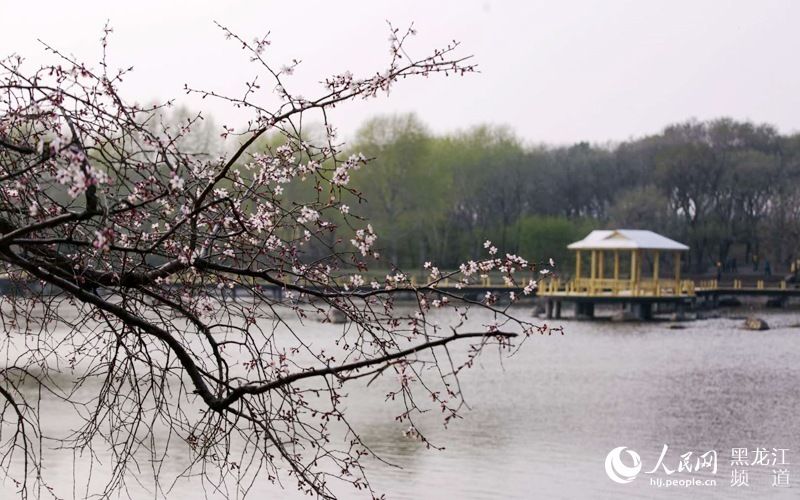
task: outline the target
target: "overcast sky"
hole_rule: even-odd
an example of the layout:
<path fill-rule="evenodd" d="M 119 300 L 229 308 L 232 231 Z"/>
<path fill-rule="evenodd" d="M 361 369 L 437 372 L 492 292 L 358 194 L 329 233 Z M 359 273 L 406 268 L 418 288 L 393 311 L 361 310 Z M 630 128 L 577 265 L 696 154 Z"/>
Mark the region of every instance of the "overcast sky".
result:
<path fill-rule="evenodd" d="M 112 66 L 135 65 L 135 74 L 125 82 L 124 93 L 130 100 L 146 101 L 181 96 L 184 83 L 237 95 L 257 70 L 232 41 L 226 41 L 212 21 L 217 20 L 249 39 L 271 30 L 272 45 L 267 56 L 279 66 L 295 57 L 304 61 L 289 83 L 310 98 L 322 77 L 348 69 L 361 76 L 383 68 L 388 60 L 387 19 L 400 28 L 413 21 L 419 33 L 411 46 L 413 56 L 456 39 L 462 42 L 464 53 L 474 55 L 482 73 L 458 79 L 444 77 L 403 83 L 387 98 L 338 108 L 333 121 L 349 137 L 366 118 L 378 113 L 415 112 L 438 133 L 484 123 L 510 125 L 528 142 L 616 141 L 655 132 L 670 122 L 726 116 L 775 124 L 782 132 L 800 131 L 800 28 L 800 1 L 785 0 L 649 1 L 495 1 L 487 0 L 433 1 L 203 1 L 0 1 L 0 54 L 19 53 L 35 64 L 46 59 L 37 38 L 88 61 L 97 61 L 100 53 L 99 36 L 107 18 L 115 29 L 110 50 Z M 242 118 L 225 105 L 192 102 L 188 104 L 211 112 L 219 123 L 237 127 Z"/>

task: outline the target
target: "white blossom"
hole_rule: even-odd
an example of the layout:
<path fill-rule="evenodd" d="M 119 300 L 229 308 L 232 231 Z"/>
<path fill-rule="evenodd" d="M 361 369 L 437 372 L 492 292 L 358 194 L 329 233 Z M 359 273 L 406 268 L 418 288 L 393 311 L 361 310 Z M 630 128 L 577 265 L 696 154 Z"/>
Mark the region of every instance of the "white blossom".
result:
<path fill-rule="evenodd" d="M 320 215 L 318 211 L 306 206 L 302 206 L 300 212 L 300 217 L 297 218 L 298 223 L 303 224 L 315 221 L 319 219 Z"/>
<path fill-rule="evenodd" d="M 170 188 L 175 191 L 182 191 L 184 188 L 185 182 L 183 178 L 179 176 L 175 172 L 172 176 L 170 180 Z"/>

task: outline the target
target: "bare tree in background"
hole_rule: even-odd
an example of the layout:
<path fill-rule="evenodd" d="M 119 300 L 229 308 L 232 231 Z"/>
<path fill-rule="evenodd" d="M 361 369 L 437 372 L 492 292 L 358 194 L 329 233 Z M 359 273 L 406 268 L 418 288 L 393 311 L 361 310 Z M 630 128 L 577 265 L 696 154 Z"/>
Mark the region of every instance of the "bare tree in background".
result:
<path fill-rule="evenodd" d="M 352 171 L 370 163 L 361 155 L 344 156 L 325 112 L 342 102 L 378 96 L 406 76 L 460 75 L 474 70 L 453 43 L 420 60 L 410 57 L 404 48 L 413 31 L 392 31 L 389 67 L 362 79 L 345 72 L 326 79 L 321 97 L 307 100 L 290 92 L 285 81 L 296 63 L 278 70 L 263 59 L 270 43 L 266 38 L 248 42 L 222 27 L 260 69 L 259 79 L 249 82 L 240 98 L 186 88 L 188 92 L 226 100 L 253 113 L 245 129 L 222 131 L 237 146 L 222 157 L 182 146 L 203 117 L 189 117 L 177 129 L 161 122 L 170 104 L 143 106 L 126 102 L 116 90 L 128 71 L 111 71 L 105 60 L 108 28 L 102 40 L 104 58 L 95 70 L 49 47 L 57 63 L 29 71 L 19 56 L 0 61 L 0 259 L 9 284 L 0 299 L 6 358 L 0 377 L 3 404 L 0 464 L 23 498 L 60 495 L 42 469 L 42 448 L 58 446 L 74 449 L 81 459 L 95 460 L 97 447 L 110 451 L 111 463 L 98 464 L 108 476 L 97 493 L 104 497 L 125 490 L 144 456 L 164 497 L 170 484 L 157 464 L 175 450 L 188 450 L 191 463 L 180 476 L 201 475 L 205 491 L 238 498 L 247 493 L 257 477 L 277 481 L 290 475 L 302 490 L 321 497 L 333 497 L 339 481 L 376 495 L 366 478 L 361 460 L 371 453 L 345 417 L 343 387 L 348 381 L 392 375 L 397 385 L 389 396 L 403 401 L 405 411 L 398 417 L 413 438 L 428 442 L 413 420 L 426 407 L 436 408 L 447 422 L 463 408 L 458 376 L 488 344 L 509 348 L 513 338 L 547 330 L 511 316 L 506 299 L 500 307 L 496 294 L 471 300 L 439 288 L 445 279 L 464 286 L 493 271 L 528 295 L 535 287 L 528 262 L 514 254 L 501 257 L 487 241 L 485 257 L 448 274 L 425 262 L 425 280 L 417 285 L 378 256 L 379 236 L 347 206 L 363 196 L 347 185 Z M 43 394 L 66 403 L 84 424 L 71 435 L 53 440 L 41 422 Z M 345 318 L 334 343 L 324 348 L 309 341 L 290 318 Z M 477 332 L 463 329 L 470 306 L 490 311 L 494 320 Z M 323 138 L 307 139 L 302 127 L 305 119 L 324 123 Z M 454 324 L 442 325 L 428 318 L 434 308 L 453 310 Z M 307 199 L 287 198 L 284 189 L 297 184 L 306 186 Z M 256 148 L 259 138 L 278 135 L 277 147 Z M 454 357 L 447 346 L 459 340 L 472 346 Z M 368 267 L 393 270 L 381 279 L 370 278 Z M 411 298 L 413 307 L 395 307 L 397 297 Z M 345 427 L 344 440 L 332 436 L 332 425 Z M 259 103 L 276 101 L 280 104 L 270 109 Z"/>

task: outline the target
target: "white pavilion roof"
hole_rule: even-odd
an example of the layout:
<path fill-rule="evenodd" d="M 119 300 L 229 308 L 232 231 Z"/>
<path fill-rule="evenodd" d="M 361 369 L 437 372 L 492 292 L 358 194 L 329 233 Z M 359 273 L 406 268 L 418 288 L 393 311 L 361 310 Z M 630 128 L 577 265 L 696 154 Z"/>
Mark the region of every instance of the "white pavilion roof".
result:
<path fill-rule="evenodd" d="M 614 250 L 633 249 L 656 250 L 685 251 L 689 250 L 688 246 L 651 231 L 644 230 L 615 229 L 617 230 L 594 230 L 582 240 L 569 244 L 567 249 L 578 250 L 586 249 L 591 250 Z"/>

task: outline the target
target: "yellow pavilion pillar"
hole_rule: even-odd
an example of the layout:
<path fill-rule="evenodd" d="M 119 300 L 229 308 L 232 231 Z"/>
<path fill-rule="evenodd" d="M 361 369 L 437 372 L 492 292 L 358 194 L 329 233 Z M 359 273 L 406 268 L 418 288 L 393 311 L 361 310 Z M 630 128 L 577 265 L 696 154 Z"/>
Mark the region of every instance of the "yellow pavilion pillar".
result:
<path fill-rule="evenodd" d="M 631 293 L 635 295 L 638 282 L 637 270 L 638 266 L 637 261 L 637 250 L 631 250 L 630 258 L 631 264 L 630 275 L 630 279 Z"/>
<path fill-rule="evenodd" d="M 603 250 L 599 250 L 598 253 L 598 278 L 599 280 L 603 280 L 605 276 L 604 267 L 605 256 Z"/>
<path fill-rule="evenodd" d="M 641 250 L 636 250 L 637 258 L 637 265 L 636 272 L 637 276 L 636 281 L 637 281 L 637 285 L 641 283 L 642 275 L 642 267 L 643 255 Z"/>
<path fill-rule="evenodd" d="M 595 282 L 597 273 L 597 251 L 592 249 L 591 254 L 591 265 L 590 276 L 589 293 L 592 294 L 594 293 Z"/>
<path fill-rule="evenodd" d="M 656 296 L 660 295 L 659 286 L 659 270 L 660 252 L 657 250 L 655 250 L 654 255 L 653 277 L 654 283 L 654 291 Z"/>
<path fill-rule="evenodd" d="M 680 279 L 681 253 L 679 252 L 675 252 L 674 265 L 675 287 L 675 291 L 676 295 L 680 295 L 681 292 Z"/>

